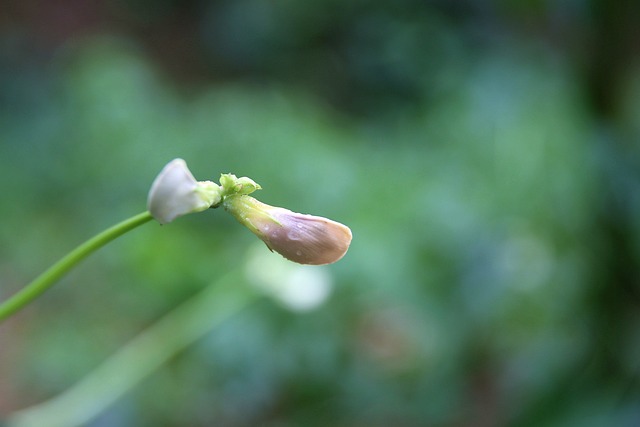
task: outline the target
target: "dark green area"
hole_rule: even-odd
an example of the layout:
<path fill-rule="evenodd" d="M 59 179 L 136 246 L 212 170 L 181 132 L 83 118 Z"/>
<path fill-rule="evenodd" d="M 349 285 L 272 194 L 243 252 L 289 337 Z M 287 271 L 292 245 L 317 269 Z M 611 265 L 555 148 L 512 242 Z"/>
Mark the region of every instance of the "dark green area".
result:
<path fill-rule="evenodd" d="M 130 392 L 91 426 L 581 426 L 640 426 L 640 79 L 639 8 L 633 1 L 345 1 L 296 2 L 284 0 L 47 2 L 14 0 L 0 7 L 0 76 L 0 298 L 4 300 L 82 240 L 145 208 L 146 195 L 154 177 L 171 158 L 184 157 L 197 179 L 217 180 L 221 172 L 251 177 L 264 188 L 254 195 L 265 203 L 332 218 L 350 226 L 355 237 L 346 258 L 327 268 L 335 285 L 329 299 L 313 312 L 297 313 L 267 299 L 239 313 Z M 222 210 L 212 210 L 165 225 L 149 224 L 103 249 L 20 314 L 0 326 L 0 417 L 60 393 L 169 310 L 231 269 L 245 269 L 255 237 Z"/>

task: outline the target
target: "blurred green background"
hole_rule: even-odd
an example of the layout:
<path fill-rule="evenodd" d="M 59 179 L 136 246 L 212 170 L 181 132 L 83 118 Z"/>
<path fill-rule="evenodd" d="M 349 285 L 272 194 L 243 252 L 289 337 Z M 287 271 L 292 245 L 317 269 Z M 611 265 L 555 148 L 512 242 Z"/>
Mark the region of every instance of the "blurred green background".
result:
<path fill-rule="evenodd" d="M 0 298 L 5 299 L 82 240 L 144 208 L 151 181 L 169 159 L 184 157 L 197 179 L 217 179 L 223 171 L 251 177 L 264 187 L 256 196 L 267 203 L 335 219 L 350 226 L 355 237 L 346 258 L 329 267 L 308 267 L 333 283 L 331 295 L 313 310 L 297 311 L 266 297 L 237 313 L 163 366 L 88 425 L 101 426 L 640 426 L 640 192 L 640 62 L 639 3 L 632 0 L 512 1 L 290 1 L 282 0 L 160 1 L 4 0 L 0 6 Z M 169 225 L 146 224 L 93 256 L 41 298 L 0 327 L 0 419 L 66 390 L 153 322 L 230 270 L 245 271 L 256 238 L 219 209 L 182 218 Z"/>

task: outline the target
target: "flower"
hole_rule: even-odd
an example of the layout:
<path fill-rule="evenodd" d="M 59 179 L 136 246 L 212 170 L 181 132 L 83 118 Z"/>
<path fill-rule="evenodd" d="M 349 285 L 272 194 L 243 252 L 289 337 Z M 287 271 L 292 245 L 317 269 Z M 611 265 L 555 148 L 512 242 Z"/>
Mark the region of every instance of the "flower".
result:
<path fill-rule="evenodd" d="M 239 222 L 247 227 L 263 241 L 271 251 L 276 251 L 289 260 L 302 264 L 320 265 L 333 263 L 342 258 L 347 251 L 352 239 L 351 230 L 343 224 L 321 217 L 296 213 L 286 209 L 267 205 L 247 195 L 262 188 L 259 184 L 247 177 L 237 177 L 232 174 L 221 174 L 219 185 L 209 181 L 197 181 L 188 169 L 185 161 L 181 159 L 174 159 L 165 166 L 154 181 L 148 195 L 148 211 L 160 224 L 166 224 L 183 215 L 202 211 L 223 205 Z"/>
<path fill-rule="evenodd" d="M 266 244 L 269 249 L 277 252 L 287 259 L 302 264 L 322 265 L 335 262 L 342 258 L 347 251 L 352 239 L 352 232 L 347 226 L 323 217 L 296 213 L 283 208 L 270 206 L 261 202 L 250 196 L 237 194 L 225 197 L 222 204 L 239 222 L 247 227 Z"/>
<path fill-rule="evenodd" d="M 198 182 L 187 167 L 186 162 L 181 159 L 174 159 L 166 165 L 155 179 L 149 192 L 147 204 L 148 209 L 153 217 L 162 224 L 166 224 L 183 215 L 202 211 L 221 201 L 221 188 L 216 184 L 209 181 Z"/>

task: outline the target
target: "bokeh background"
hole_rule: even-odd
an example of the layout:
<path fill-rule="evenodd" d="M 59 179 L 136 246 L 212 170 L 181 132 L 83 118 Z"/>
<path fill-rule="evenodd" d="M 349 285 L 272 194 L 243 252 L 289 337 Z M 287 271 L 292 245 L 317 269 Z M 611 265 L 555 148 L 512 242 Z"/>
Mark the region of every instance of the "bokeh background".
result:
<path fill-rule="evenodd" d="M 325 281 L 313 304 L 296 306 L 265 296 L 236 313 L 162 366 L 87 425 L 95 426 L 640 426 L 640 144 L 640 3 L 631 0 L 513 1 L 486 0 L 304 1 L 269 0 L 171 1 L 2 0 L 0 12 L 0 299 L 8 297 L 75 245 L 111 224 L 143 210 L 149 185 L 162 166 L 174 157 L 184 157 L 197 179 L 216 179 L 223 171 L 252 177 L 265 188 L 256 196 L 266 203 L 333 218 L 350 226 L 355 237 L 346 258 L 330 267 L 308 267 L 298 279 L 303 301 L 306 280 Z M 270 276 L 270 264 L 251 261 L 256 238 L 221 210 L 185 217 L 169 225 L 148 224 L 101 250 L 29 307 L 0 326 L 0 419 L 67 390 L 139 333 L 229 271 L 247 272 L 237 287 L 251 287 L 251 277 Z"/>

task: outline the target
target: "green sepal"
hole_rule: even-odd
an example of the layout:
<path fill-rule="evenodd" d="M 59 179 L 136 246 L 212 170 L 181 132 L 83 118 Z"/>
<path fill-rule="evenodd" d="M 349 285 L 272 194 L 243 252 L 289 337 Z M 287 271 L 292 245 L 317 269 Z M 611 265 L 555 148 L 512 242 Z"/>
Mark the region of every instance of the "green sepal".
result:
<path fill-rule="evenodd" d="M 223 197 L 235 195 L 247 195 L 261 189 L 261 186 L 251 179 L 247 177 L 238 178 L 233 174 L 222 174 L 220 178 L 220 184 L 222 188 L 222 193 Z"/>

